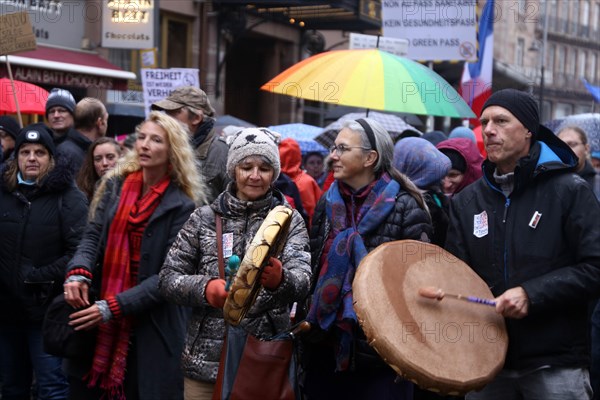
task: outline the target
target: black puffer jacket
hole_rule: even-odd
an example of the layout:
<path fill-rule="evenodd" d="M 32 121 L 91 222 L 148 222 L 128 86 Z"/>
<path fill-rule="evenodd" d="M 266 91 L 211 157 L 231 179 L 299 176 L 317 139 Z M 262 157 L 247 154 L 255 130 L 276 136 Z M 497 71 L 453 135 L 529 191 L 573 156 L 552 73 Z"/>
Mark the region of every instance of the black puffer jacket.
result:
<path fill-rule="evenodd" d="M 384 243 L 397 240 L 410 239 L 429 242 L 432 234 L 432 227 L 429 216 L 426 211 L 419 207 L 415 199 L 402 188 L 396 196 L 395 207 L 384 222 L 378 228 L 374 234 L 363 236 L 364 244 L 369 252 Z M 324 194 L 317 204 L 313 218 L 310 234 L 311 256 L 311 263 L 313 274 L 310 294 L 313 294 L 319 275 L 323 250 L 331 232 L 331 222 L 328 217 L 326 211 L 327 194 Z M 388 368 L 375 351 L 368 345 L 363 331 L 357 325 L 357 330 L 350 361 L 351 369 L 360 370 L 379 368 Z M 333 353 L 326 350 L 317 343 L 316 346 L 306 345 L 306 359 L 314 359 L 308 363 L 329 365 L 329 357 L 333 357 Z M 319 328 L 313 327 L 313 332 L 321 344 L 330 342 L 334 333 L 331 331 L 323 335 Z M 310 308 L 308 303 L 305 307 L 305 312 Z M 309 337 L 308 342 L 315 340 Z M 328 190 L 335 190 L 333 187 Z"/>
<path fill-rule="evenodd" d="M 0 321 L 11 322 L 23 321 L 32 322 L 41 322 L 49 301 L 62 290 L 66 264 L 74 253 L 85 225 L 88 207 L 87 200 L 81 191 L 75 186 L 69 166 L 65 159 L 58 157 L 54 168 L 38 187 L 19 185 L 15 191 L 9 192 L 5 181 L 4 172 L 15 160 L 5 164 L 0 173 Z"/>
<path fill-rule="evenodd" d="M 407 191 L 401 190 L 396 197 L 395 207 L 386 220 L 373 234 L 363 238 L 366 247 L 369 252 L 384 243 L 404 239 L 412 239 L 430 242 L 432 233 L 430 218 L 424 210 L 419 207 L 415 199 Z M 319 274 L 319 264 L 324 246 L 331 230 L 331 224 L 326 213 L 326 195 L 323 195 L 317 204 L 310 231 L 311 263 L 313 274 L 313 283 L 311 287 L 311 294 L 314 289 L 314 285 Z"/>
<path fill-rule="evenodd" d="M 523 369 L 549 365 L 561 367 L 581 367 L 588 364 L 587 301 L 600 295 L 600 207 L 592 191 L 582 178 L 571 172 L 576 162 L 575 156 L 562 141 L 549 134 L 543 135 L 532 146 L 529 155 L 519 160 L 515 173 L 515 189 L 507 198 L 496 185 L 493 176 L 495 165 L 487 161 L 483 164 L 484 176 L 453 198 L 446 248 L 469 265 L 489 285 L 495 297 L 516 286 L 522 286 L 530 299 L 529 316 L 519 320 L 507 319 L 509 346 L 505 369 Z"/>

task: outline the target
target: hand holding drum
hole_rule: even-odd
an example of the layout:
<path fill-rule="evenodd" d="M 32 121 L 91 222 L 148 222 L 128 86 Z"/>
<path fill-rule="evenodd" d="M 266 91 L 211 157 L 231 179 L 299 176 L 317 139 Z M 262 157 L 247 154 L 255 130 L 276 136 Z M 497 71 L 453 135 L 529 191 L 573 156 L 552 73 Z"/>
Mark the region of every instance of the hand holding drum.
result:
<path fill-rule="evenodd" d="M 254 303 L 261 287 L 261 276 L 265 265 L 269 262 L 271 257 L 278 257 L 285 243 L 292 216 L 292 209 L 284 206 L 276 206 L 268 214 L 259 228 L 243 258 L 235 276 L 223 308 L 225 320 L 232 325 L 237 326 Z M 267 281 L 267 286 L 275 287 L 278 282 L 272 275 Z"/>

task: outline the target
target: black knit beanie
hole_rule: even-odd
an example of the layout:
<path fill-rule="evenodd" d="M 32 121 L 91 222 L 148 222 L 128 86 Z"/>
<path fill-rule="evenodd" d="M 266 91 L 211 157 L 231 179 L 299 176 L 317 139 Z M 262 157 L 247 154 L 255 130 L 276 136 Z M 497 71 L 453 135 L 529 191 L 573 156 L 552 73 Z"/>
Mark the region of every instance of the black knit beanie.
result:
<path fill-rule="evenodd" d="M 52 133 L 46 125 L 42 123 L 34 123 L 23 128 L 19 133 L 16 140 L 14 152 L 17 154 L 21 146 L 26 143 L 40 144 L 47 148 L 51 156 L 54 156 L 56 152 L 56 148 L 53 139 Z"/>
<path fill-rule="evenodd" d="M 482 113 L 488 106 L 499 106 L 506 109 L 515 116 L 532 135 L 532 141 L 536 139 L 540 127 L 538 106 L 534 98 L 530 95 L 524 92 L 513 89 L 503 89 L 492 94 L 485 103 L 482 109 Z"/>

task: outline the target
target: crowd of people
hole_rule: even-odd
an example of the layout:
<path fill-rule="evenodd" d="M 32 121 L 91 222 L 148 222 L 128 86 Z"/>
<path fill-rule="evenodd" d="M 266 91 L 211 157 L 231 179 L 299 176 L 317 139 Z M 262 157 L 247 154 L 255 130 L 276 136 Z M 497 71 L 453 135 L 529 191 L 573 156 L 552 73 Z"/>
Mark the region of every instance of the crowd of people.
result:
<path fill-rule="evenodd" d="M 595 304 L 600 291 L 600 153 L 593 153 L 586 132 L 577 126 L 564 126 L 556 135 L 541 123 L 536 101 L 526 93 L 507 88 L 492 94 L 480 114 L 484 153 L 471 129 L 457 126 L 449 135 L 439 131 L 394 140 L 381 124 L 368 117 L 345 122 L 328 153 L 312 152 L 304 154 L 296 141 L 265 128 L 234 128 L 227 139 L 214 129 L 216 113 L 204 91 L 190 86 L 176 89 L 168 97 L 153 104 L 150 114 L 135 130 L 131 147 L 106 136 L 109 115 L 101 101 L 89 97 L 77 102 L 67 89 L 52 89 L 46 105 L 46 122 L 22 127 L 10 116 L 0 116 L 0 217 L 0 382 L 2 399 L 213 399 L 226 328 L 222 310 L 229 291 L 219 263 L 236 256 L 241 259 L 270 210 L 281 205 L 294 209 L 278 255 L 267 259 L 259 281 L 262 288 L 238 329 L 264 339 L 289 331 L 300 318 L 309 322 L 312 330 L 300 338 L 300 389 L 304 400 L 340 398 L 425 400 L 447 398 L 422 389 L 399 376 L 368 343 L 353 306 L 352 282 L 361 260 L 382 243 L 410 239 L 441 246 L 469 265 L 493 292 L 496 311 L 506 319 L 509 346 L 503 369 L 483 390 L 466 394 L 466 399 L 596 399 L 600 390 L 600 307 Z M 59 295 L 73 308 L 69 324 L 75 331 L 94 331 L 95 344 L 77 357 L 60 358 L 44 351 L 42 325 L 49 303 Z"/>

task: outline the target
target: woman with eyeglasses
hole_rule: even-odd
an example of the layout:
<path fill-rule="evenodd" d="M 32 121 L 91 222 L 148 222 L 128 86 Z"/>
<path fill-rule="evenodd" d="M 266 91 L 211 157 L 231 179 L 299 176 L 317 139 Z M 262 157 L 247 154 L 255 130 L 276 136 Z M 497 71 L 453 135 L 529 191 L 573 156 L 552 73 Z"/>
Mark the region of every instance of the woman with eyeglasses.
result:
<path fill-rule="evenodd" d="M 348 398 L 359 399 L 412 399 L 413 391 L 412 384 L 399 378 L 368 344 L 354 312 L 351 286 L 358 264 L 368 253 L 385 242 L 403 239 L 411 239 L 429 242 L 432 230 L 429 214 L 419 190 L 408 178 L 393 167 L 393 143 L 388 132 L 374 120 L 366 118 L 345 123 L 330 150 L 330 155 L 335 181 L 319 202 L 316 208 L 310 233 L 313 275 L 311 302 L 307 318 L 312 325 L 311 333 L 307 338 L 305 361 L 306 374 L 304 387 L 308 399 Z"/>

